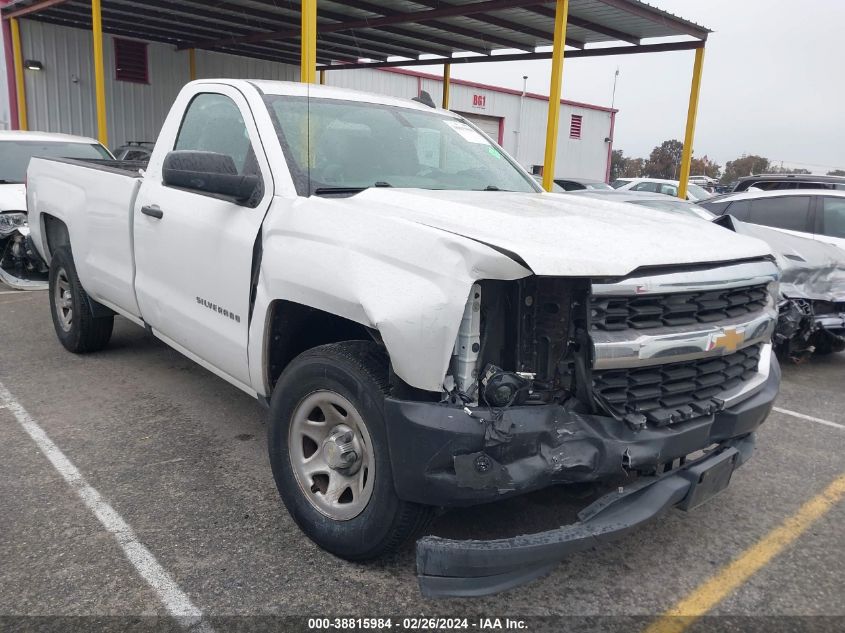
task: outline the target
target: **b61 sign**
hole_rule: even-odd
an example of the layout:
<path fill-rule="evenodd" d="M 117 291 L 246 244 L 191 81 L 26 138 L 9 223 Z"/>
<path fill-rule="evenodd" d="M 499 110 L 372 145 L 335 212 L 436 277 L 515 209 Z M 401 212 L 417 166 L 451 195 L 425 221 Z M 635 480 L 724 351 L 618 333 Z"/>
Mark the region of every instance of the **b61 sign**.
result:
<path fill-rule="evenodd" d="M 486 95 L 474 94 L 472 103 L 473 107 L 477 108 L 482 109 L 486 108 Z"/>

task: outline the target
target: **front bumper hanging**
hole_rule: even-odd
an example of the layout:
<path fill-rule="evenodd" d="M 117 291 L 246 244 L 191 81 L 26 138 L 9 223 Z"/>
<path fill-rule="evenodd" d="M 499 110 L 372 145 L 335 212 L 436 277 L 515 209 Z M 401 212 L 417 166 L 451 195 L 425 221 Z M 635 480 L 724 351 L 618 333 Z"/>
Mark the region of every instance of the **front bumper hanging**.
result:
<path fill-rule="evenodd" d="M 567 555 L 615 540 L 672 507 L 688 510 L 703 503 L 728 485 L 733 471 L 750 457 L 754 447 L 755 435 L 750 434 L 742 438 L 726 442 L 702 458 L 659 476 L 642 477 L 631 486 L 604 496 L 580 512 L 577 523 L 541 533 L 487 541 L 473 540 L 461 541 L 429 536 L 417 541 L 417 570 L 421 592 L 428 597 L 471 597 L 497 593 L 520 585 L 545 575 Z"/>

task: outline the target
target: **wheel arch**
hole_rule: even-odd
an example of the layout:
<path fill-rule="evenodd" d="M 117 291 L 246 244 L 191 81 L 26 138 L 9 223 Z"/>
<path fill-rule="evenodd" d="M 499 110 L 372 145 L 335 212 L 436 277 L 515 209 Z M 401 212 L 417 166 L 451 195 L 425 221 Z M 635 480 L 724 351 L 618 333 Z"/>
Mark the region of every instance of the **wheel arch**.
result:
<path fill-rule="evenodd" d="M 42 213 L 41 220 L 43 225 L 44 247 L 45 260 L 49 264 L 52 259 L 54 251 L 63 246 L 70 246 L 70 238 L 68 226 L 64 221 L 51 214 Z"/>
<path fill-rule="evenodd" d="M 317 308 L 283 299 L 278 299 L 271 302 L 268 308 L 263 348 L 264 358 L 264 379 L 268 394 L 271 393 L 280 375 L 291 361 L 303 352 L 321 345 L 345 341 L 360 340 L 374 341 L 383 347 L 383 343 L 377 330 L 348 319 Z"/>

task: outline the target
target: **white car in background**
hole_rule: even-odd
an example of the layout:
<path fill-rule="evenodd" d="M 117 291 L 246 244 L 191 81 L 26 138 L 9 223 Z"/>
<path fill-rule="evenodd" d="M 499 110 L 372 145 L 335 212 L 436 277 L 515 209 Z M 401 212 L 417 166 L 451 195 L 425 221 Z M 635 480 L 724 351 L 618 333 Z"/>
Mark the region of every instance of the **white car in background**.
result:
<path fill-rule="evenodd" d="M 678 193 L 679 181 L 674 180 L 647 178 L 620 178 L 613 181 L 611 184 L 616 190 L 625 190 L 638 192 L 657 193 L 677 197 Z M 701 187 L 693 183 L 689 183 L 687 190 L 687 200 L 695 202 L 709 198 L 713 195 Z"/>
<path fill-rule="evenodd" d="M 61 134 L 18 131 L 0 131 L 0 279 L 14 289 L 44 289 L 47 283 L 47 268 L 31 244 L 27 219 L 25 182 L 27 168 L 32 157 L 83 159 L 112 159 L 112 154 L 95 139 Z"/>
<path fill-rule="evenodd" d="M 730 215 L 741 221 L 770 227 L 780 231 L 798 236 L 832 244 L 845 250 L 845 191 L 822 189 L 794 189 L 796 190 L 749 191 L 727 194 L 701 202 L 702 206 L 716 215 Z"/>

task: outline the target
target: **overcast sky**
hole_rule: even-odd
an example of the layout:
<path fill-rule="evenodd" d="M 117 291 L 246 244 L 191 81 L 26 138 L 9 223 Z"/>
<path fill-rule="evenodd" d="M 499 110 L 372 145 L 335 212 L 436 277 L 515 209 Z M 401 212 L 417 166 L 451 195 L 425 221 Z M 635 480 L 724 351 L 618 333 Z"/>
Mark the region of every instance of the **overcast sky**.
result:
<path fill-rule="evenodd" d="M 845 0 L 653 0 L 649 3 L 713 29 L 707 44 L 695 147 L 697 157 L 706 154 L 722 165 L 744 153 L 762 155 L 777 163 L 822 172 L 835 168 L 845 169 Z M 615 105 L 619 110 L 614 147 L 634 156 L 647 156 L 653 147 L 667 138 L 683 138 L 694 52 L 684 51 L 573 60 L 564 63 L 564 98 L 609 106 L 615 69 L 620 69 Z M 453 77 L 522 89 L 522 75 L 528 75 L 528 91 L 549 94 L 550 61 L 453 65 Z M 440 73 L 440 67 L 419 69 Z"/>

